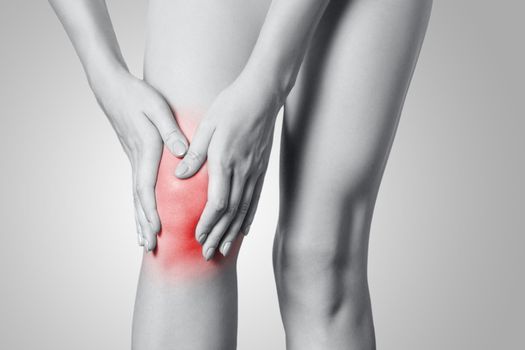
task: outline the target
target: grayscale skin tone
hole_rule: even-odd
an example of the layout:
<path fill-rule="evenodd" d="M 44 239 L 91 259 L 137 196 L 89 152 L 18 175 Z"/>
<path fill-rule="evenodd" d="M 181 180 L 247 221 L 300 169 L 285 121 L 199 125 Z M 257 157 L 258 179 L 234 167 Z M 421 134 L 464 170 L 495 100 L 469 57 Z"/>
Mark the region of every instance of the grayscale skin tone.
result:
<path fill-rule="evenodd" d="M 280 215 L 274 245 L 273 262 L 287 349 L 376 349 L 367 278 L 367 258 L 369 230 L 378 189 L 431 12 L 432 0 L 242 0 L 216 1 L 150 0 L 148 14 L 148 29 L 143 80 L 130 75 L 121 53 L 103 0 L 49 0 L 74 44 L 96 98 L 113 126 L 132 165 L 138 241 L 145 246 L 145 254 L 154 249 L 161 222 L 156 211 L 154 186 L 163 145 L 182 160 L 174 175 L 182 179 L 190 177 L 207 161 L 209 174 L 208 200 L 194 235 L 202 245 L 203 259 L 231 254 L 228 243 L 242 233 L 247 233 L 256 209 L 268 161 L 276 115 L 284 104 L 284 119 L 281 149 Z M 235 264 L 228 264 L 216 274 L 179 283 L 155 282 L 143 263 L 139 283 L 133 323 L 133 349 L 234 349 L 236 345 L 237 304 Z M 177 126 L 170 106 L 204 109 L 191 145 Z"/>

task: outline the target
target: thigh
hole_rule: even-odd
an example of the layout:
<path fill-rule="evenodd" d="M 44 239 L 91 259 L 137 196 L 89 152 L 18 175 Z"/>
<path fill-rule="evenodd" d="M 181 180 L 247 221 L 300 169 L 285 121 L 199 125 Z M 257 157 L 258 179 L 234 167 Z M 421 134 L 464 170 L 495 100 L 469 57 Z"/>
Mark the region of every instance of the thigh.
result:
<path fill-rule="evenodd" d="M 310 46 L 298 76 L 296 84 L 286 102 L 282 139 L 281 169 L 282 183 L 279 230 L 285 244 L 291 238 L 295 247 L 311 247 L 314 241 L 316 250 L 323 249 L 327 252 L 354 249 L 355 254 L 362 254 L 367 241 L 367 230 L 352 230 L 355 237 L 347 238 L 352 227 L 365 225 L 370 218 L 381 178 L 398 123 L 399 117 L 427 26 L 432 1 L 410 0 L 363 0 L 345 1 L 335 0 L 330 3 Z"/>
<path fill-rule="evenodd" d="M 150 0 L 148 10 L 146 48 L 144 56 L 144 78 L 164 95 L 170 104 L 177 106 L 192 107 L 206 110 L 209 105 L 220 92 L 235 80 L 245 65 L 256 41 L 271 0 L 225 0 L 221 1 L 211 0 Z"/>

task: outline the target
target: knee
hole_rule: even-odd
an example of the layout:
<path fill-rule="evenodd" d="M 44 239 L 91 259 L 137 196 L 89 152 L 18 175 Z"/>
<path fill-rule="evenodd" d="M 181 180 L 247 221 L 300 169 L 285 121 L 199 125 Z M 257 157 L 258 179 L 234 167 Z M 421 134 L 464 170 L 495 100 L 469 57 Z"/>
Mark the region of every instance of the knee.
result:
<path fill-rule="evenodd" d="M 287 209 L 281 212 L 274 243 L 274 264 L 277 272 L 311 275 L 339 274 L 344 275 L 359 275 L 366 270 L 369 231 L 373 209 L 373 196 L 351 197 L 341 195 L 336 198 L 331 198 L 325 201 L 316 201 L 310 198 L 302 202 L 299 209 L 299 205 L 289 205 Z M 313 204 L 305 205 L 305 201 Z"/>
<path fill-rule="evenodd" d="M 280 297 L 287 304 L 297 305 L 301 308 L 315 308 L 318 314 L 331 318 L 342 310 L 351 306 L 354 310 L 360 305 L 367 305 L 368 292 L 367 275 L 367 259 L 369 228 L 371 217 L 371 204 L 369 200 L 362 200 L 335 207 L 319 216 L 301 214 L 296 208 L 290 211 L 291 217 L 281 217 L 275 238 L 273 259 L 276 281 Z"/>
<path fill-rule="evenodd" d="M 180 161 L 165 148 L 159 166 L 156 187 L 156 202 L 161 224 L 161 228 L 157 238 L 157 245 L 152 254 L 145 255 L 143 265 L 149 274 L 154 274 L 163 280 L 178 281 L 182 279 L 205 279 L 226 272 L 230 272 L 235 266 L 237 256 L 242 240 L 242 236 L 235 240 L 227 258 L 217 253 L 213 259 L 206 261 L 202 255 L 202 247 L 195 237 L 196 226 L 206 204 L 207 198 L 208 174 L 206 163 L 195 175 L 188 179 L 182 180 L 173 176 L 175 169 Z"/>
<path fill-rule="evenodd" d="M 329 333 L 330 325 L 343 324 L 359 325 L 370 312 L 368 285 L 365 269 L 344 268 L 337 263 L 335 256 L 319 255 L 306 264 L 297 264 L 290 262 L 291 256 L 284 254 L 279 257 L 280 261 L 276 266 L 275 276 L 281 308 L 286 317 L 297 318 L 302 323 L 306 322 L 320 330 L 324 329 Z M 281 263 L 288 259 L 287 263 Z"/>
<path fill-rule="evenodd" d="M 350 283 L 361 283 L 366 277 L 366 247 L 359 248 L 353 247 L 344 241 L 334 242 L 330 239 L 323 242 L 323 232 L 319 232 L 317 240 L 287 237 L 285 232 L 279 231 L 276 236 L 274 243 L 274 251 L 273 258 L 275 273 L 283 278 L 284 283 L 292 281 L 296 284 L 309 284 L 321 281 L 325 284 L 336 284 L 346 281 Z"/>
<path fill-rule="evenodd" d="M 360 252 L 352 256 L 347 249 L 340 249 L 321 244 L 317 241 L 303 242 L 295 244 L 289 241 L 283 244 L 285 240 L 278 234 L 275 242 L 274 257 L 274 266 L 276 281 L 280 299 L 286 305 L 296 310 L 305 310 L 326 320 L 333 320 L 344 314 L 360 314 L 367 304 L 368 296 L 368 288 L 366 266 L 366 253 Z"/>

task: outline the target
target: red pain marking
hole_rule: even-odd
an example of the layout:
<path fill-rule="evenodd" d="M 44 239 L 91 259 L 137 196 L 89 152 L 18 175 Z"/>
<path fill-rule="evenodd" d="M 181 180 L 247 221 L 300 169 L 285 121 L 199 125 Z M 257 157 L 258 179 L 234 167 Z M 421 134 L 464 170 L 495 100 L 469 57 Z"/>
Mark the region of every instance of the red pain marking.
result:
<path fill-rule="evenodd" d="M 175 170 L 181 159 L 173 156 L 165 146 L 159 167 L 156 188 L 157 209 L 161 220 L 161 230 L 158 236 L 157 246 L 153 253 L 146 254 L 145 259 L 148 268 L 153 268 L 164 276 L 169 275 L 175 277 L 191 278 L 201 276 L 215 270 L 234 258 L 240 245 L 240 239 L 232 248 L 231 257 L 225 258 L 217 251 L 214 258 L 206 262 L 202 255 L 202 247 L 195 238 L 195 229 L 207 200 L 208 175 L 206 162 L 194 177 L 182 180 L 174 176 Z M 178 111 L 177 120 L 182 130 L 190 142 L 202 114 L 192 113 L 182 113 Z"/>

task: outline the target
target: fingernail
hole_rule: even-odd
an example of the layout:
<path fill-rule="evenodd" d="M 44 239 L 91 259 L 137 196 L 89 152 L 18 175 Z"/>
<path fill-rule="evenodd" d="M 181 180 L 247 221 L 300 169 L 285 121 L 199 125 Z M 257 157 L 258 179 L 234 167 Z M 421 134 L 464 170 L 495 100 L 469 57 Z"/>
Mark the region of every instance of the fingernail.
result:
<path fill-rule="evenodd" d="M 203 244 L 207 236 L 208 235 L 204 233 L 202 234 L 198 237 L 198 242 L 201 244 Z"/>
<path fill-rule="evenodd" d="M 226 242 L 222 247 L 221 252 L 223 256 L 227 256 L 227 254 L 228 254 L 231 247 L 231 242 Z"/>
<path fill-rule="evenodd" d="M 213 257 L 215 249 L 214 247 L 211 247 L 207 249 L 205 257 L 206 261 L 210 260 Z"/>
<path fill-rule="evenodd" d="M 144 240 L 144 248 L 146 253 L 149 252 L 149 243 L 145 238 Z"/>
<path fill-rule="evenodd" d="M 243 232 L 245 236 L 247 236 L 250 230 L 250 227 L 252 226 L 248 226 L 244 231 L 245 232 Z"/>
<path fill-rule="evenodd" d="M 138 237 L 138 242 L 139 246 L 141 246 L 145 243 L 143 243 L 143 239 L 141 235 L 136 236 Z"/>
<path fill-rule="evenodd" d="M 184 156 L 185 152 L 186 154 L 186 148 L 187 150 L 186 144 L 179 140 L 178 140 L 174 142 L 173 146 L 173 150 L 176 156 Z"/>
<path fill-rule="evenodd" d="M 179 177 L 182 176 L 187 173 L 188 169 L 189 169 L 185 162 L 181 162 L 177 167 L 175 173 L 175 175 Z"/>

